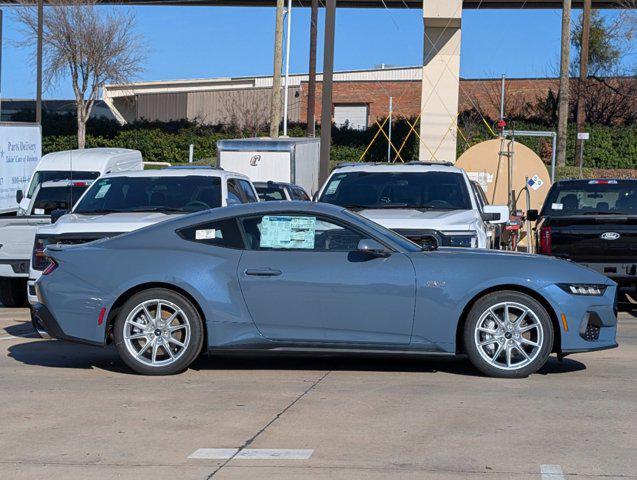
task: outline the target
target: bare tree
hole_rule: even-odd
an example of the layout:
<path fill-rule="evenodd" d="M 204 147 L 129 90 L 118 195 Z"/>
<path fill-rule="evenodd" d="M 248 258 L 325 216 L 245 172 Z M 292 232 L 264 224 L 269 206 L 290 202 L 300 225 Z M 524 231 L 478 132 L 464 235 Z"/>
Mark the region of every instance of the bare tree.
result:
<path fill-rule="evenodd" d="M 116 10 L 97 6 L 97 0 L 48 0 L 44 9 L 43 30 L 44 74 L 45 85 L 49 85 L 68 76 L 71 80 L 76 102 L 78 147 L 84 149 L 86 142 L 86 124 L 102 87 L 107 83 L 124 83 L 129 81 L 141 72 L 143 63 L 146 57 L 142 39 L 135 32 L 135 18 L 131 11 Z M 19 42 L 20 46 L 31 46 L 37 41 L 37 9 L 27 4 L 27 0 L 22 0 L 23 4 L 17 11 L 17 17 L 25 34 L 25 39 Z"/>

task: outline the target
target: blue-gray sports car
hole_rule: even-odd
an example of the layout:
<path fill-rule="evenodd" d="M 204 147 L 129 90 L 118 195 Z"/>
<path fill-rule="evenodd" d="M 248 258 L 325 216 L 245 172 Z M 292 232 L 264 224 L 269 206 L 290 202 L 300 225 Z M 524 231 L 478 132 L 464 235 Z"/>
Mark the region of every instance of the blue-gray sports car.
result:
<path fill-rule="evenodd" d="M 52 245 L 45 250 L 51 262 L 36 286 L 40 303 L 34 309 L 33 322 L 38 331 L 60 339 L 102 345 L 114 342 L 123 361 L 138 373 L 170 374 L 185 370 L 201 352 L 357 352 L 364 353 L 466 355 L 482 373 L 500 377 L 524 377 L 540 369 L 553 351 L 559 355 L 616 347 L 616 284 L 598 273 L 564 260 L 533 255 L 463 248 L 440 248 L 428 251 L 397 234 L 340 207 L 306 202 L 268 202 L 216 209 L 174 219 L 124 235 L 80 245 Z"/>

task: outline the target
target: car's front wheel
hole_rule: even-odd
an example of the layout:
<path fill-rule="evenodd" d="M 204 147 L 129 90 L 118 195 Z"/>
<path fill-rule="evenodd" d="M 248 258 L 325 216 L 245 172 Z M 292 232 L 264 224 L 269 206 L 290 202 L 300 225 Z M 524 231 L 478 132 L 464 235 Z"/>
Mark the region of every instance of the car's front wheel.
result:
<path fill-rule="evenodd" d="M 525 377 L 539 370 L 546 362 L 551 352 L 553 344 L 553 328 L 549 314 L 539 302 L 530 296 L 516 291 L 503 291 L 488 294 L 478 300 L 474 305 L 468 315 L 464 331 L 464 342 L 465 350 L 470 360 L 477 369 L 490 376 L 508 378 L 520 378 Z"/>
<path fill-rule="evenodd" d="M 113 333 L 116 347 L 123 361 L 136 372 L 149 375 L 168 375 L 178 373 L 186 369 L 200 353 L 204 337 L 202 321 L 196 309 L 188 299 L 174 291 L 160 288 L 153 288 L 135 294 L 124 304 L 115 321 Z"/>

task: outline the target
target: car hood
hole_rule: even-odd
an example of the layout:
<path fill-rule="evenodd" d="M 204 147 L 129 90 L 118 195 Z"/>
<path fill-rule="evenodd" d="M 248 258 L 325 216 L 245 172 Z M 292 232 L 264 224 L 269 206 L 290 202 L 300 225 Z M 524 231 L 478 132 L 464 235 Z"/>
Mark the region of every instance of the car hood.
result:
<path fill-rule="evenodd" d="M 170 218 L 174 218 L 176 215 L 168 215 L 164 213 L 156 212 L 125 212 L 123 213 L 114 213 L 99 215 L 68 214 L 61 217 L 55 224 L 49 225 L 38 229 L 38 235 L 48 234 L 55 235 L 69 233 L 117 233 L 128 232 L 154 224 Z"/>
<path fill-rule="evenodd" d="M 431 210 L 421 211 L 413 209 L 365 209 L 357 212 L 357 213 L 390 229 L 425 229 L 451 231 L 463 231 L 475 229 L 474 225 L 479 219 L 477 212 L 473 210 Z"/>
<path fill-rule="evenodd" d="M 573 262 L 555 257 L 518 252 L 512 252 L 495 250 L 442 247 L 434 251 L 409 254 L 417 267 L 431 269 L 432 265 L 426 258 L 433 256 L 441 263 L 440 268 L 445 268 L 454 272 L 468 271 L 481 272 L 488 277 L 506 279 L 517 279 L 518 283 L 533 286 L 539 286 L 552 283 L 575 283 L 615 285 L 613 281 L 593 270 Z"/>

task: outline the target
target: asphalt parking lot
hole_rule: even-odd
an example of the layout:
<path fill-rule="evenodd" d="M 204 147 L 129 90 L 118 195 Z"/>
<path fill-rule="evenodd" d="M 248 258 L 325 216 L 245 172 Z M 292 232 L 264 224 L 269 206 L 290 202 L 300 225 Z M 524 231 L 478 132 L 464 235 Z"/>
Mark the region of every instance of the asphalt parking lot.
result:
<path fill-rule="evenodd" d="M 1 382 L 0 475 L 1 479 L 44 478 L 85 479 L 115 478 L 146 479 L 320 478 L 353 479 L 416 478 L 420 479 L 511 478 L 556 480 L 578 478 L 637 478 L 637 317 L 627 312 L 620 314 L 619 349 L 570 356 L 561 364 L 553 357 L 540 373 L 523 380 L 503 380 L 481 377 L 464 359 L 310 358 L 201 358 L 189 372 L 173 377 L 142 377 L 128 372 L 113 350 L 32 338 L 27 309 L 0 309 L 0 376 Z"/>

